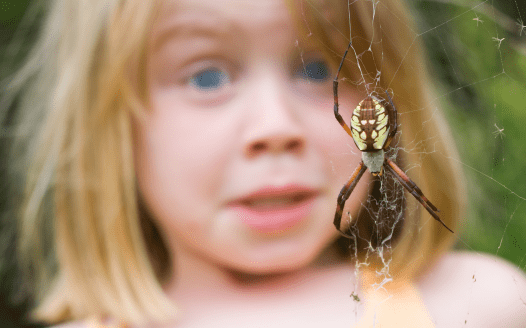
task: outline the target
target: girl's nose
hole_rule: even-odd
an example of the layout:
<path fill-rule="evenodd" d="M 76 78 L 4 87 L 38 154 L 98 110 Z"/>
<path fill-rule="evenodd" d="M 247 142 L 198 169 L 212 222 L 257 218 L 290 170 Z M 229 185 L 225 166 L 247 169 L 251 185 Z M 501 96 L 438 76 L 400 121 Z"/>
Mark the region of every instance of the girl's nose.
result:
<path fill-rule="evenodd" d="M 284 153 L 295 154 L 300 154 L 305 148 L 305 139 L 304 130 L 301 123 L 300 111 L 296 109 L 291 97 L 287 92 L 287 86 L 284 79 L 270 77 L 259 81 L 258 85 L 254 90 L 252 101 L 251 100 L 249 111 L 250 122 L 245 133 L 244 148 L 245 156 L 252 158 L 265 154 L 274 154 L 276 155 Z"/>

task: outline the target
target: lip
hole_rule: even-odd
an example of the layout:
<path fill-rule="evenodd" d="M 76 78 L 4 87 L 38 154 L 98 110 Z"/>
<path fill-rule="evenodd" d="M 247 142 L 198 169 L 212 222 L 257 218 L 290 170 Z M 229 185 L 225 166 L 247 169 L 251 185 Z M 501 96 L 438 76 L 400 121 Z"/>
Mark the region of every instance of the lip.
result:
<path fill-rule="evenodd" d="M 296 184 L 291 184 L 283 186 L 267 186 L 229 203 L 230 207 L 241 222 L 242 222 L 252 230 L 262 233 L 277 233 L 289 230 L 300 225 L 307 217 L 312 208 L 319 193 L 316 189 Z"/>

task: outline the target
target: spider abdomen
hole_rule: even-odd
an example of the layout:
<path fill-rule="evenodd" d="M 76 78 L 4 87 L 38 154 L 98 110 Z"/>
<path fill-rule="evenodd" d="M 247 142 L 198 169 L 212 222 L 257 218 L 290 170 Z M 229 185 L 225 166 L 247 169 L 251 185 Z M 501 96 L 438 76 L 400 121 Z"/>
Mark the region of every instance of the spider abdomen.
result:
<path fill-rule="evenodd" d="M 370 152 L 384 149 L 388 140 L 390 130 L 389 113 L 386 109 L 387 103 L 373 96 L 369 96 L 361 101 L 353 112 L 350 126 L 352 133 L 353 140 L 360 151 Z"/>

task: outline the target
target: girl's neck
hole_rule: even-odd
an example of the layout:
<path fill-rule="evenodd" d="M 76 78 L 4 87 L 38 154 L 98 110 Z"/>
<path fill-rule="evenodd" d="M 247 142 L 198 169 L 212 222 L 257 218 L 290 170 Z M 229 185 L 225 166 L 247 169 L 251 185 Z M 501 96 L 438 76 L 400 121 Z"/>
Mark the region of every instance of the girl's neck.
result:
<path fill-rule="evenodd" d="M 260 297 L 262 295 L 275 295 L 298 288 L 304 285 L 308 285 L 309 281 L 326 272 L 339 268 L 343 268 L 348 272 L 349 278 L 354 279 L 354 270 L 350 264 L 343 263 L 331 247 L 322 253 L 315 262 L 306 267 L 293 271 L 268 274 L 253 274 L 232 270 L 216 263 L 200 255 L 185 249 L 178 248 L 174 261 L 175 271 L 170 281 L 165 286 L 165 290 L 168 296 L 178 303 L 187 298 L 195 299 L 197 294 L 201 298 L 207 296 L 220 299 L 223 297 L 247 299 Z"/>

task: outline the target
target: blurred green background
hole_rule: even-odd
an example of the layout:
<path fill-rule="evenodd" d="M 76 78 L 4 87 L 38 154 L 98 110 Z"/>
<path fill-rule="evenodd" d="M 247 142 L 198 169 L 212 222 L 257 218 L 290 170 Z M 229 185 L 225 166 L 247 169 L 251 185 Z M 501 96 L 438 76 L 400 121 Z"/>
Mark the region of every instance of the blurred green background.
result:
<path fill-rule="evenodd" d="M 417 13 L 419 27 L 430 61 L 431 71 L 435 78 L 437 93 L 454 134 L 468 184 L 469 203 L 468 226 L 462 234 L 456 248 L 476 250 L 500 256 L 514 263 L 524 271 L 526 267 L 526 71 L 526 28 L 521 17 L 526 18 L 526 6 L 524 1 L 507 0 L 497 1 L 466 1 L 436 0 L 411 2 Z"/>
<path fill-rule="evenodd" d="M 15 259 L 16 250 L 15 245 L 15 223 L 12 219 L 12 205 L 13 190 L 9 190 L 5 180 L 7 154 L 9 147 L 8 131 L 4 130 L 3 122 L 0 122 L 0 328 L 35 328 L 44 326 L 28 323 L 25 316 L 31 303 L 19 293 L 21 286 L 20 274 Z M 13 72 L 21 63 L 36 38 L 41 14 L 39 10 L 34 9 L 28 10 L 29 5 L 34 2 L 26 0 L 13 0 L 9 1 L 0 1 L 0 77 L 2 81 Z M 11 108 L 6 120 L 10 120 L 15 107 Z M 4 90 L 2 89 L 0 97 L 4 96 Z M 3 89 L 5 84 L 1 83 Z"/>
<path fill-rule="evenodd" d="M 521 29 L 526 16 L 526 5 L 523 0 L 479 1 L 439 0 L 419 1 L 409 1 L 418 24 L 418 30 L 426 47 L 437 96 L 451 126 L 457 143 L 469 188 L 469 198 L 468 227 L 461 233 L 457 248 L 473 250 L 498 255 L 510 261 L 523 271 L 526 267 L 526 29 Z M 36 37 L 42 14 L 41 10 L 28 6 L 35 3 L 28 0 L 0 1 L 0 76 L 3 80 L 18 67 Z M 2 215 L 0 221 L 0 327 L 40 327 L 26 323 L 24 316 L 31 303 L 16 293 L 20 288 L 18 269 L 15 260 L 15 243 L 16 233 L 10 215 Z M 6 153 L 10 147 L 6 131 L 2 130 L 0 134 L 0 213 L 9 213 L 10 195 L 5 184 Z"/>

